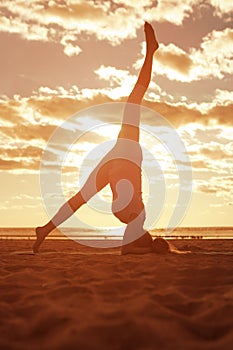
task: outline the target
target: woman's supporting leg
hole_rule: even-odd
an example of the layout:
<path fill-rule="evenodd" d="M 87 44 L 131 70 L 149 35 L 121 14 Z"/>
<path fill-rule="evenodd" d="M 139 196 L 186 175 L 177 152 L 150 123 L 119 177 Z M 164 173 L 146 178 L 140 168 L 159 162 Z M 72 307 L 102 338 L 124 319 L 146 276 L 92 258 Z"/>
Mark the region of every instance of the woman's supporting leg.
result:
<path fill-rule="evenodd" d="M 69 218 L 84 204 L 97 193 L 109 183 L 108 178 L 108 173 L 109 163 L 107 157 L 105 157 L 89 176 L 87 180 L 84 185 L 78 193 L 71 198 L 65 203 L 48 223 L 41 227 L 36 227 L 36 240 L 33 246 L 34 253 L 38 252 L 40 246 L 44 240 L 46 236 L 58 226 L 64 222 Z"/>

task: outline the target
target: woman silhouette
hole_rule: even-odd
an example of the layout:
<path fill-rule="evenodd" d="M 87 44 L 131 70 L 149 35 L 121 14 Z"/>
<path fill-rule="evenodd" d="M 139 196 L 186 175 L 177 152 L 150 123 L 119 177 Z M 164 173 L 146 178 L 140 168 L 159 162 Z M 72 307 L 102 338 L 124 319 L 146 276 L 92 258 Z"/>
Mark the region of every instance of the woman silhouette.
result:
<path fill-rule="evenodd" d="M 141 177 L 142 151 L 139 142 L 140 105 L 151 79 L 151 75 L 154 52 L 158 49 L 158 44 L 152 26 L 145 21 L 144 28 L 146 43 L 146 55 L 137 81 L 128 99 L 125 107 L 120 131 L 115 145 L 100 162 L 90 175 L 81 190 L 66 202 L 49 222 L 43 226 L 36 228 L 36 240 L 33 246 L 34 253 L 38 252 L 40 245 L 48 234 L 67 219 L 85 203 L 108 184 L 110 185 L 113 197 L 112 206 L 112 212 L 120 221 L 127 224 L 122 243 L 122 254 L 133 253 L 146 253 L 152 251 L 152 237 L 143 227 L 145 219 L 145 211 L 142 199 L 141 184 Z"/>

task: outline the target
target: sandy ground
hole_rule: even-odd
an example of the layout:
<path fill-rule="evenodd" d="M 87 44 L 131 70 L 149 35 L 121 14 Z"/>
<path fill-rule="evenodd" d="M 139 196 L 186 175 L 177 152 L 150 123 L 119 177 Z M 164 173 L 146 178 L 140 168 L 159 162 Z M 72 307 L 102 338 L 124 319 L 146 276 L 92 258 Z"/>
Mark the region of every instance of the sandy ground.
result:
<path fill-rule="evenodd" d="M 83 247 L 72 241 L 46 241 L 38 255 L 16 254 L 17 251 L 30 251 L 32 241 L 0 240 L 0 349 L 22 349 L 26 350 L 43 349 L 112 349 L 143 349 L 176 349 L 183 350 L 232 349 L 233 335 L 233 240 L 187 240 L 173 241 L 178 248 L 191 250 L 194 254 L 182 255 L 173 254 L 165 255 L 149 254 L 141 256 L 135 255 L 121 256 L 118 250 L 102 250 Z M 212 255 L 204 253 L 219 252 Z"/>

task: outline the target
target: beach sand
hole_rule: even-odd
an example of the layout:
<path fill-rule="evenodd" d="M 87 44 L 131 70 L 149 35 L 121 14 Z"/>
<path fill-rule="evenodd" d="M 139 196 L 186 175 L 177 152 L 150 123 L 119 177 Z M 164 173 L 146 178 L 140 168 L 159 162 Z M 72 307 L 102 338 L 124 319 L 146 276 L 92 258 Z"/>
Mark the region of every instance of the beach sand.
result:
<path fill-rule="evenodd" d="M 180 255 L 175 254 L 163 255 L 154 254 L 121 256 L 118 249 L 107 250 L 91 249 L 68 240 L 64 241 L 46 240 L 41 249 L 41 254 L 33 255 L 15 253 L 19 251 L 30 251 L 32 244 L 31 240 L 0 240 L 0 263 L 1 267 L 0 302 L 0 349 L 34 350 L 38 349 L 127 349 L 174 349 L 185 350 L 232 349 L 233 339 L 233 255 L 222 253 L 233 252 L 233 240 L 185 240 L 173 241 L 178 248 L 191 250 L 194 254 Z M 217 254 L 202 254 L 211 251 L 220 252 Z"/>

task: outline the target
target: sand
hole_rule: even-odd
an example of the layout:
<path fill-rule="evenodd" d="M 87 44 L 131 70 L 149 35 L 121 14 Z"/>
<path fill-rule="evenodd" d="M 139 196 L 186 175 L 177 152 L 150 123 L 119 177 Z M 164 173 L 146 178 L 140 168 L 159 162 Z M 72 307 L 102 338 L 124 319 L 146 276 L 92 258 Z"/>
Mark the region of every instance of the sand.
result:
<path fill-rule="evenodd" d="M 181 255 L 174 254 L 164 255 L 149 254 L 144 256 L 132 255 L 120 256 L 118 250 L 99 250 L 83 247 L 72 241 L 55 241 L 49 240 L 44 243 L 41 254 L 36 255 L 16 254 L 16 251 L 30 251 L 32 241 L 0 240 L 1 287 L 0 292 L 0 349 L 34 350 L 38 349 L 133 349 L 182 349 L 204 350 L 211 349 L 232 349 L 233 339 L 233 255 L 221 253 L 233 251 L 233 240 L 199 240 L 175 241 L 174 244 L 182 249 L 190 249 L 195 254 Z M 201 254 L 205 252 L 219 251 L 219 254 Z"/>

